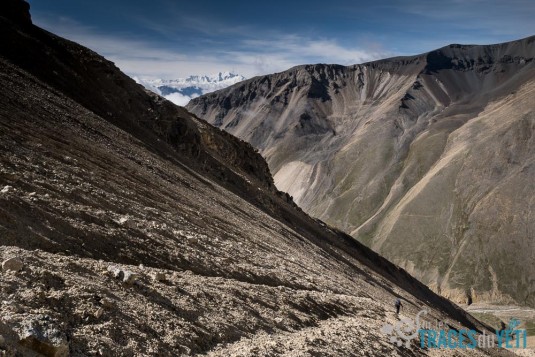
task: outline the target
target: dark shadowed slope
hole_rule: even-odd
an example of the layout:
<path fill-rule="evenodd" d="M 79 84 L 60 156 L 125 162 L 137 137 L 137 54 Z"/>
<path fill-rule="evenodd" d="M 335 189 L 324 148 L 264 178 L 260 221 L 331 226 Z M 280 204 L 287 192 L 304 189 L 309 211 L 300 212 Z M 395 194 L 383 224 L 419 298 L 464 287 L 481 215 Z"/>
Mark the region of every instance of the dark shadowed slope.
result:
<path fill-rule="evenodd" d="M 12 5 L 24 10 L 23 2 L 13 0 L 1 2 L 0 93 L 0 260 L 14 258 L 23 263 L 20 272 L 9 271 L 7 262 L 0 276 L 0 348 L 12 356 L 17 351 L 31 357 L 37 351 L 45 355 L 168 356 L 203 354 L 224 356 L 293 354 L 304 355 L 432 355 L 438 352 L 419 349 L 414 341 L 411 350 L 390 343 L 380 331 L 382 324 L 395 321 L 391 305 L 395 297 L 401 297 L 406 305 L 402 315 L 411 317 L 423 307 L 429 308 L 431 317 L 446 320 L 453 327 L 484 327 L 447 300 L 436 295 L 400 269 L 348 237 L 306 216 L 285 196 L 275 191 L 264 160 L 247 144 L 203 122 L 184 110 L 148 93 L 103 58 L 78 45 L 55 36 L 30 24 L 28 12 L 6 11 Z M 497 355 L 497 350 L 473 352 L 477 355 Z"/>
<path fill-rule="evenodd" d="M 535 306 L 535 229 L 533 216 L 535 197 L 535 105 L 532 99 L 535 93 L 535 36 L 517 41 L 489 46 L 452 45 L 418 56 L 393 58 L 354 66 L 322 65 L 299 66 L 281 73 L 250 79 L 223 90 L 194 99 L 188 105 L 189 110 L 219 127 L 251 143 L 267 160 L 278 188 L 291 194 L 298 205 L 308 213 L 342 229 L 403 267 L 435 290 L 460 302 L 466 302 L 469 295 L 475 301 L 513 302 Z"/>

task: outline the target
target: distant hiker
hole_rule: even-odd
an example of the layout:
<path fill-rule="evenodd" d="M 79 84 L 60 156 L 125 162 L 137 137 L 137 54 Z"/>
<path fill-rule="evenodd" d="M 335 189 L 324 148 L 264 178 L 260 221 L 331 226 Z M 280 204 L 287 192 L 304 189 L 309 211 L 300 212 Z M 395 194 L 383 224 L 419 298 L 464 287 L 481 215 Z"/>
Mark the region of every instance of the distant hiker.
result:
<path fill-rule="evenodd" d="M 402 306 L 402 304 L 399 298 L 397 300 L 396 298 L 395 305 L 396 311 L 396 315 L 398 315 L 400 311 L 400 309 Z"/>

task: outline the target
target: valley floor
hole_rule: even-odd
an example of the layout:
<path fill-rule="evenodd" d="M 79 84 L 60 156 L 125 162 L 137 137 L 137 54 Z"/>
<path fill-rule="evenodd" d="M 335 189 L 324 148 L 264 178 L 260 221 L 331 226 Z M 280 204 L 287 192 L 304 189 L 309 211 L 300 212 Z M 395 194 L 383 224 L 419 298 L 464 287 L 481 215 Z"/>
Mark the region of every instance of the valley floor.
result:
<path fill-rule="evenodd" d="M 535 356 L 535 309 L 523 306 L 507 305 L 496 305 L 481 303 L 476 304 L 462 306 L 463 308 L 477 318 L 487 323 L 492 327 L 499 328 L 499 322 L 503 321 L 506 323 L 512 319 L 516 319 L 520 321 L 519 328 L 527 330 L 527 349 L 510 349 L 516 354 L 522 356 Z"/>

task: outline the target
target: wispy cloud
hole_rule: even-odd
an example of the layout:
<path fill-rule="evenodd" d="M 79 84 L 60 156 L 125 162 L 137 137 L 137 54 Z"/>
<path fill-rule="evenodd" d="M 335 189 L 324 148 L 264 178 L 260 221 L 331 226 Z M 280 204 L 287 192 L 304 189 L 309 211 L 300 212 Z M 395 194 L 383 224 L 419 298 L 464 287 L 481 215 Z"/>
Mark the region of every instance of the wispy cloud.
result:
<path fill-rule="evenodd" d="M 440 1 L 418 0 L 385 0 L 372 2 L 364 6 L 355 6 L 351 3 L 334 1 L 334 6 L 338 6 L 337 11 L 343 19 L 357 23 L 367 23 L 364 27 L 371 36 L 380 38 L 385 47 L 393 52 L 404 55 L 421 53 L 453 43 L 472 44 L 489 44 L 515 40 L 535 34 L 535 22 L 532 17 L 535 12 L 535 0 L 444 0 Z"/>
<path fill-rule="evenodd" d="M 94 27 L 86 26 L 66 17 L 56 18 L 40 15 L 35 18 L 35 22 L 40 26 L 92 49 L 113 61 L 124 71 L 132 76 L 147 77 L 173 78 L 196 74 L 200 74 L 231 70 L 249 77 L 256 75 L 282 71 L 296 65 L 310 63 L 326 63 L 353 64 L 383 57 L 390 53 L 381 50 L 379 45 L 375 44 L 365 48 L 343 46 L 333 39 L 304 37 L 296 34 L 279 34 L 273 31 L 264 38 L 237 37 L 230 45 L 208 47 L 194 53 L 164 45 L 142 40 L 130 35 L 106 35 Z M 162 26 L 157 31 L 165 32 L 166 28 Z"/>
<path fill-rule="evenodd" d="M 85 45 L 113 61 L 126 73 L 140 77 L 172 78 L 223 71 L 234 71 L 248 77 L 281 71 L 300 64 L 321 63 L 353 64 L 396 55 L 417 54 L 453 43 L 483 44 L 508 41 L 535 33 L 535 23 L 531 18 L 535 10 L 535 0 L 447 0 L 436 2 L 425 0 L 390 0 L 371 2 L 363 6 L 356 6 L 353 1 L 335 0 L 325 9 L 321 0 L 311 0 L 306 10 L 294 3 L 285 4 L 285 0 L 273 0 L 277 3 L 248 3 L 247 11 L 256 11 L 256 15 L 244 16 L 239 15 L 245 5 L 236 8 L 214 1 L 209 7 L 191 2 L 187 4 L 169 0 L 158 0 L 149 12 L 145 6 L 124 7 L 119 22 L 113 13 L 106 19 L 77 15 L 94 26 L 90 26 L 53 13 L 33 13 L 34 21 L 39 25 L 55 33 Z M 277 10 L 284 5 L 284 13 Z"/>
<path fill-rule="evenodd" d="M 270 39 L 250 40 L 244 40 L 243 45 L 260 53 L 272 53 L 290 60 L 299 60 L 306 59 L 320 62 L 344 64 L 353 64 L 378 58 L 390 54 L 385 50 L 378 44 L 372 45 L 370 44 L 367 48 L 354 46 L 355 47 L 347 47 L 340 45 L 335 39 L 319 38 L 312 39 L 296 35 L 281 35 Z"/>
<path fill-rule="evenodd" d="M 532 18 L 535 11 L 535 0 L 510 0 L 506 1 L 496 0 L 446 0 L 439 3 L 425 0 L 410 0 L 403 3 L 394 5 L 401 13 L 405 13 L 407 18 L 412 18 L 415 26 L 421 25 L 422 20 L 428 21 L 429 24 L 435 24 L 434 33 L 439 40 L 445 39 L 448 43 L 455 42 L 486 44 L 512 40 L 531 35 L 535 32 L 535 23 Z"/>

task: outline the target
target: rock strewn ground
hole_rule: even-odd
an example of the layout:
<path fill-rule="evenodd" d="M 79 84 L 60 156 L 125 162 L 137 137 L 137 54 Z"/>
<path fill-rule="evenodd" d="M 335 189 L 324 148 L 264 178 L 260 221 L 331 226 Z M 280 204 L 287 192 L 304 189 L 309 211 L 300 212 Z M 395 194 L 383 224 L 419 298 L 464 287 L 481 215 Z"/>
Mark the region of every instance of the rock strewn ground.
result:
<path fill-rule="evenodd" d="M 396 266 L 342 234 L 306 216 L 285 197 L 271 189 L 262 164 L 247 168 L 247 157 L 257 157 L 249 147 L 194 118 L 183 109 L 171 107 L 133 84 L 112 65 L 88 50 L 32 27 L 18 27 L 0 18 L 0 27 L 14 48 L 1 48 L 0 71 L 0 246 L 0 260 L 19 259 L 23 267 L 8 263 L 0 275 L 0 349 L 6 355 L 50 355 L 167 356 L 199 354 L 230 355 L 346 355 L 366 353 L 370 355 L 420 355 L 434 352 L 391 345 L 379 330 L 384 323 L 393 322 L 392 303 L 397 296 L 404 300 L 406 316 L 412 316 L 423 307 L 429 308 L 432 316 L 460 329 L 461 325 L 480 329 L 484 327 L 450 302 L 438 296 Z M 40 54 L 49 62 L 26 63 L 25 40 L 37 45 L 28 50 L 54 49 Z M 180 135 L 172 136 L 160 122 L 138 126 L 140 119 L 175 123 Z M 96 94 L 84 87 L 73 89 L 72 83 L 90 83 Z M 63 75 L 52 80 L 56 68 Z M 101 109 L 112 106 L 114 114 Z M 147 115 L 153 109 L 159 116 Z"/>

